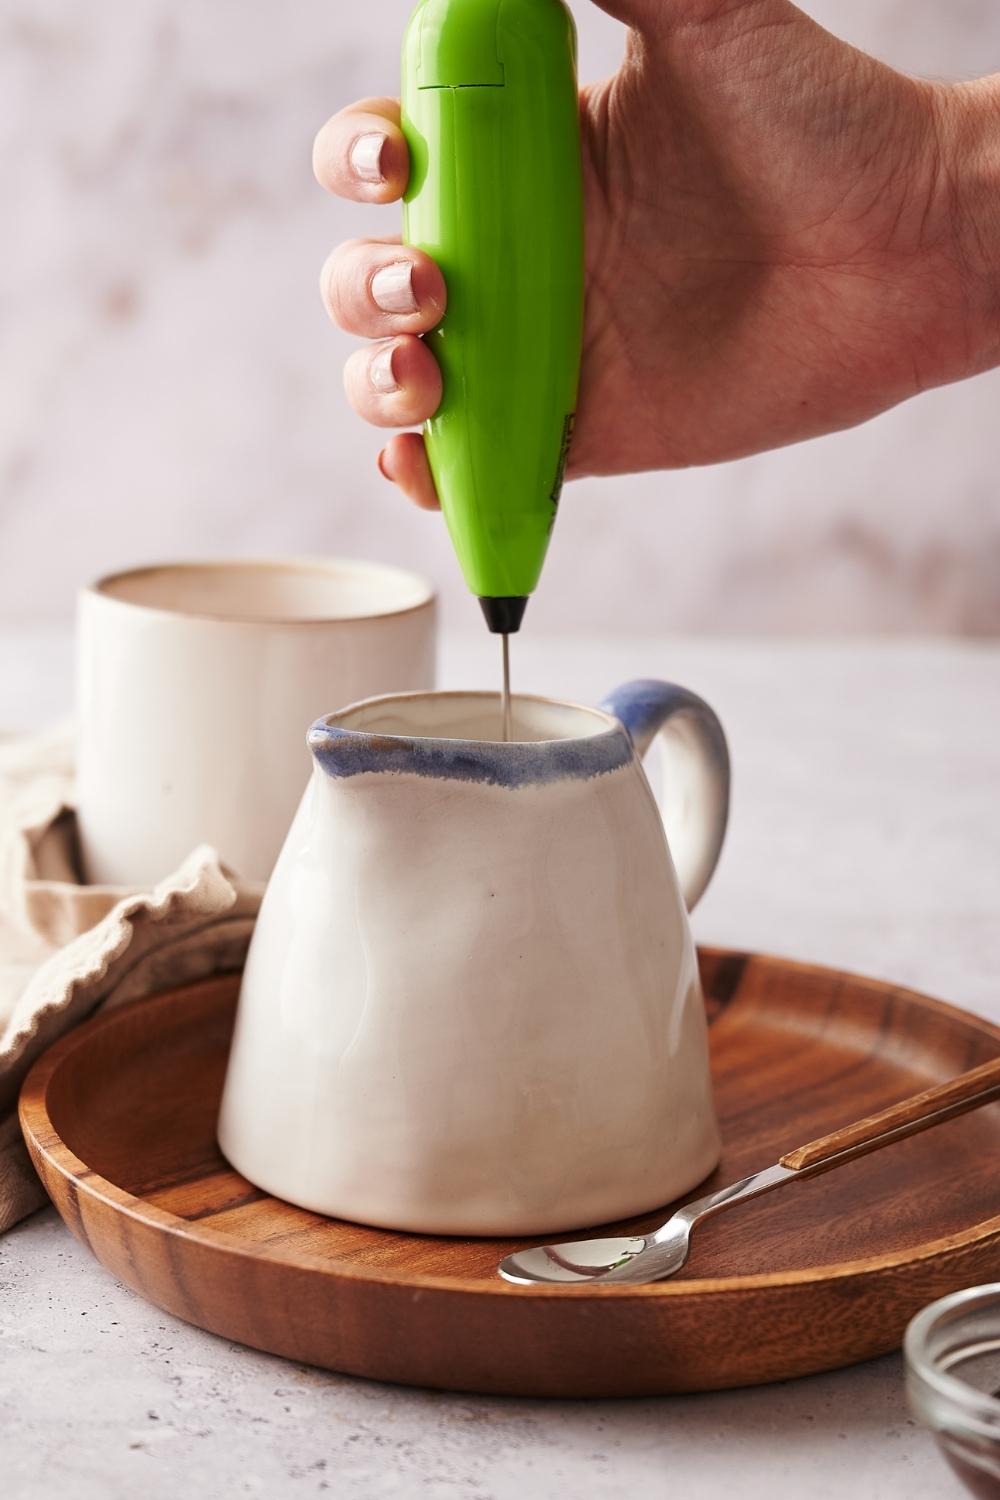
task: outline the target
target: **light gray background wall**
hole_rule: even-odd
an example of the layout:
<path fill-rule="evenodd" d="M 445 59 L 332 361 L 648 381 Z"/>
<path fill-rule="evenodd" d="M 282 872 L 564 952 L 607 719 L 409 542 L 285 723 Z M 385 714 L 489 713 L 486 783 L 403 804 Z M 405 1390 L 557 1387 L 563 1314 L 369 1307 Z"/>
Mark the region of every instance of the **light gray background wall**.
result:
<path fill-rule="evenodd" d="M 351 417 L 341 394 L 340 364 L 351 343 L 329 327 L 315 291 L 320 262 L 341 237 L 396 230 L 396 210 L 362 211 L 327 199 L 310 178 L 310 139 L 327 115 L 361 93 L 395 92 L 399 41 L 410 0 L 250 0 L 0 0 L 0 616 L 39 619 L 66 615 L 76 583 L 101 571 L 138 561 L 184 555 L 321 550 L 388 558 L 426 570 L 443 589 L 450 621 L 475 625 L 438 519 L 411 512 L 375 473 L 376 436 Z M 996 476 L 1000 373 L 926 396 L 852 433 L 712 470 L 575 485 L 568 491 L 547 577 L 532 622 L 548 629 L 759 631 L 1000 631 L 1000 495 Z M 995 0 L 811 0 L 806 8 L 826 25 L 905 69 L 940 76 L 970 76 L 1000 67 L 1000 9 Z M 621 50 L 620 29 L 586 0 L 576 0 L 585 77 L 609 71 Z"/>

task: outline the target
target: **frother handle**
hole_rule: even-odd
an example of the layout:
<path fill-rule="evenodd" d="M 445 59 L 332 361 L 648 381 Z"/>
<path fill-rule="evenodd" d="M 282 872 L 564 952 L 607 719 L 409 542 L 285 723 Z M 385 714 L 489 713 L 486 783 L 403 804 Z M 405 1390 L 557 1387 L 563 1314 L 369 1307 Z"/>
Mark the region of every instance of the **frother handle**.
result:
<path fill-rule="evenodd" d="M 915 1134 L 945 1120 L 965 1113 L 993 1100 L 1000 1100 L 1000 1057 L 942 1084 L 913 1096 L 876 1114 L 814 1141 L 787 1154 L 780 1159 L 780 1166 L 796 1171 L 819 1170 L 863 1155 L 893 1141 Z"/>
<path fill-rule="evenodd" d="M 692 911 L 707 888 L 719 860 L 728 823 L 731 777 L 729 752 L 723 728 L 716 714 L 703 700 L 684 688 L 655 680 L 637 680 L 612 691 L 601 707 L 618 718 L 628 731 L 640 756 L 644 756 L 658 737 L 663 748 L 664 770 L 660 810 L 687 909 Z"/>

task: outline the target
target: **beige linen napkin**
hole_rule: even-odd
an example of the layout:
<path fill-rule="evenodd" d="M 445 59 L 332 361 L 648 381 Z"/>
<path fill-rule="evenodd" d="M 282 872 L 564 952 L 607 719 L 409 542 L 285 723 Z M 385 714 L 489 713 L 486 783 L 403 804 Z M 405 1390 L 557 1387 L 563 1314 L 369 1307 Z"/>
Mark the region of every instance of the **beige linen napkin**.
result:
<path fill-rule="evenodd" d="M 33 1061 L 58 1037 L 99 1010 L 144 998 L 162 989 L 241 967 L 263 888 L 239 881 L 207 846 L 198 849 L 153 889 L 144 891 L 80 885 L 77 873 L 76 827 L 73 812 L 73 735 L 67 728 L 32 738 L 0 739 L 0 1234 L 45 1202 L 45 1194 L 30 1165 L 16 1119 L 18 1090 Z"/>

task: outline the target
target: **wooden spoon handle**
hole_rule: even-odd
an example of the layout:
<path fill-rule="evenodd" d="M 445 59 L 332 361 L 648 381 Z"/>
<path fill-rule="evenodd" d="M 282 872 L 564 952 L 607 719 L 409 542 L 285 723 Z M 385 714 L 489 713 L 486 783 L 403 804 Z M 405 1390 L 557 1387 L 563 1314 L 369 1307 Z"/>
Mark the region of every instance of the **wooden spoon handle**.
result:
<path fill-rule="evenodd" d="M 1000 1097 L 1000 1057 L 942 1084 L 915 1095 L 882 1111 L 796 1149 L 780 1158 L 780 1166 L 797 1171 L 819 1167 L 835 1158 L 844 1161 L 877 1149 L 884 1144 L 907 1137 Z"/>

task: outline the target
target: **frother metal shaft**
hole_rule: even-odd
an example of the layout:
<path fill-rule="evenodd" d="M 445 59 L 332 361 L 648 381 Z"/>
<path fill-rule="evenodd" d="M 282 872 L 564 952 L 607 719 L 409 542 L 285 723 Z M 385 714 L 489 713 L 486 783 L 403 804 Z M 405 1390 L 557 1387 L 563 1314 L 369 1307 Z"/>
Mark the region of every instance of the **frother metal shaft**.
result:
<path fill-rule="evenodd" d="M 508 634 L 502 634 L 502 675 L 503 679 L 502 698 L 503 740 L 508 743 L 512 738 L 512 714 L 511 691 L 510 662 L 510 638 Z"/>

